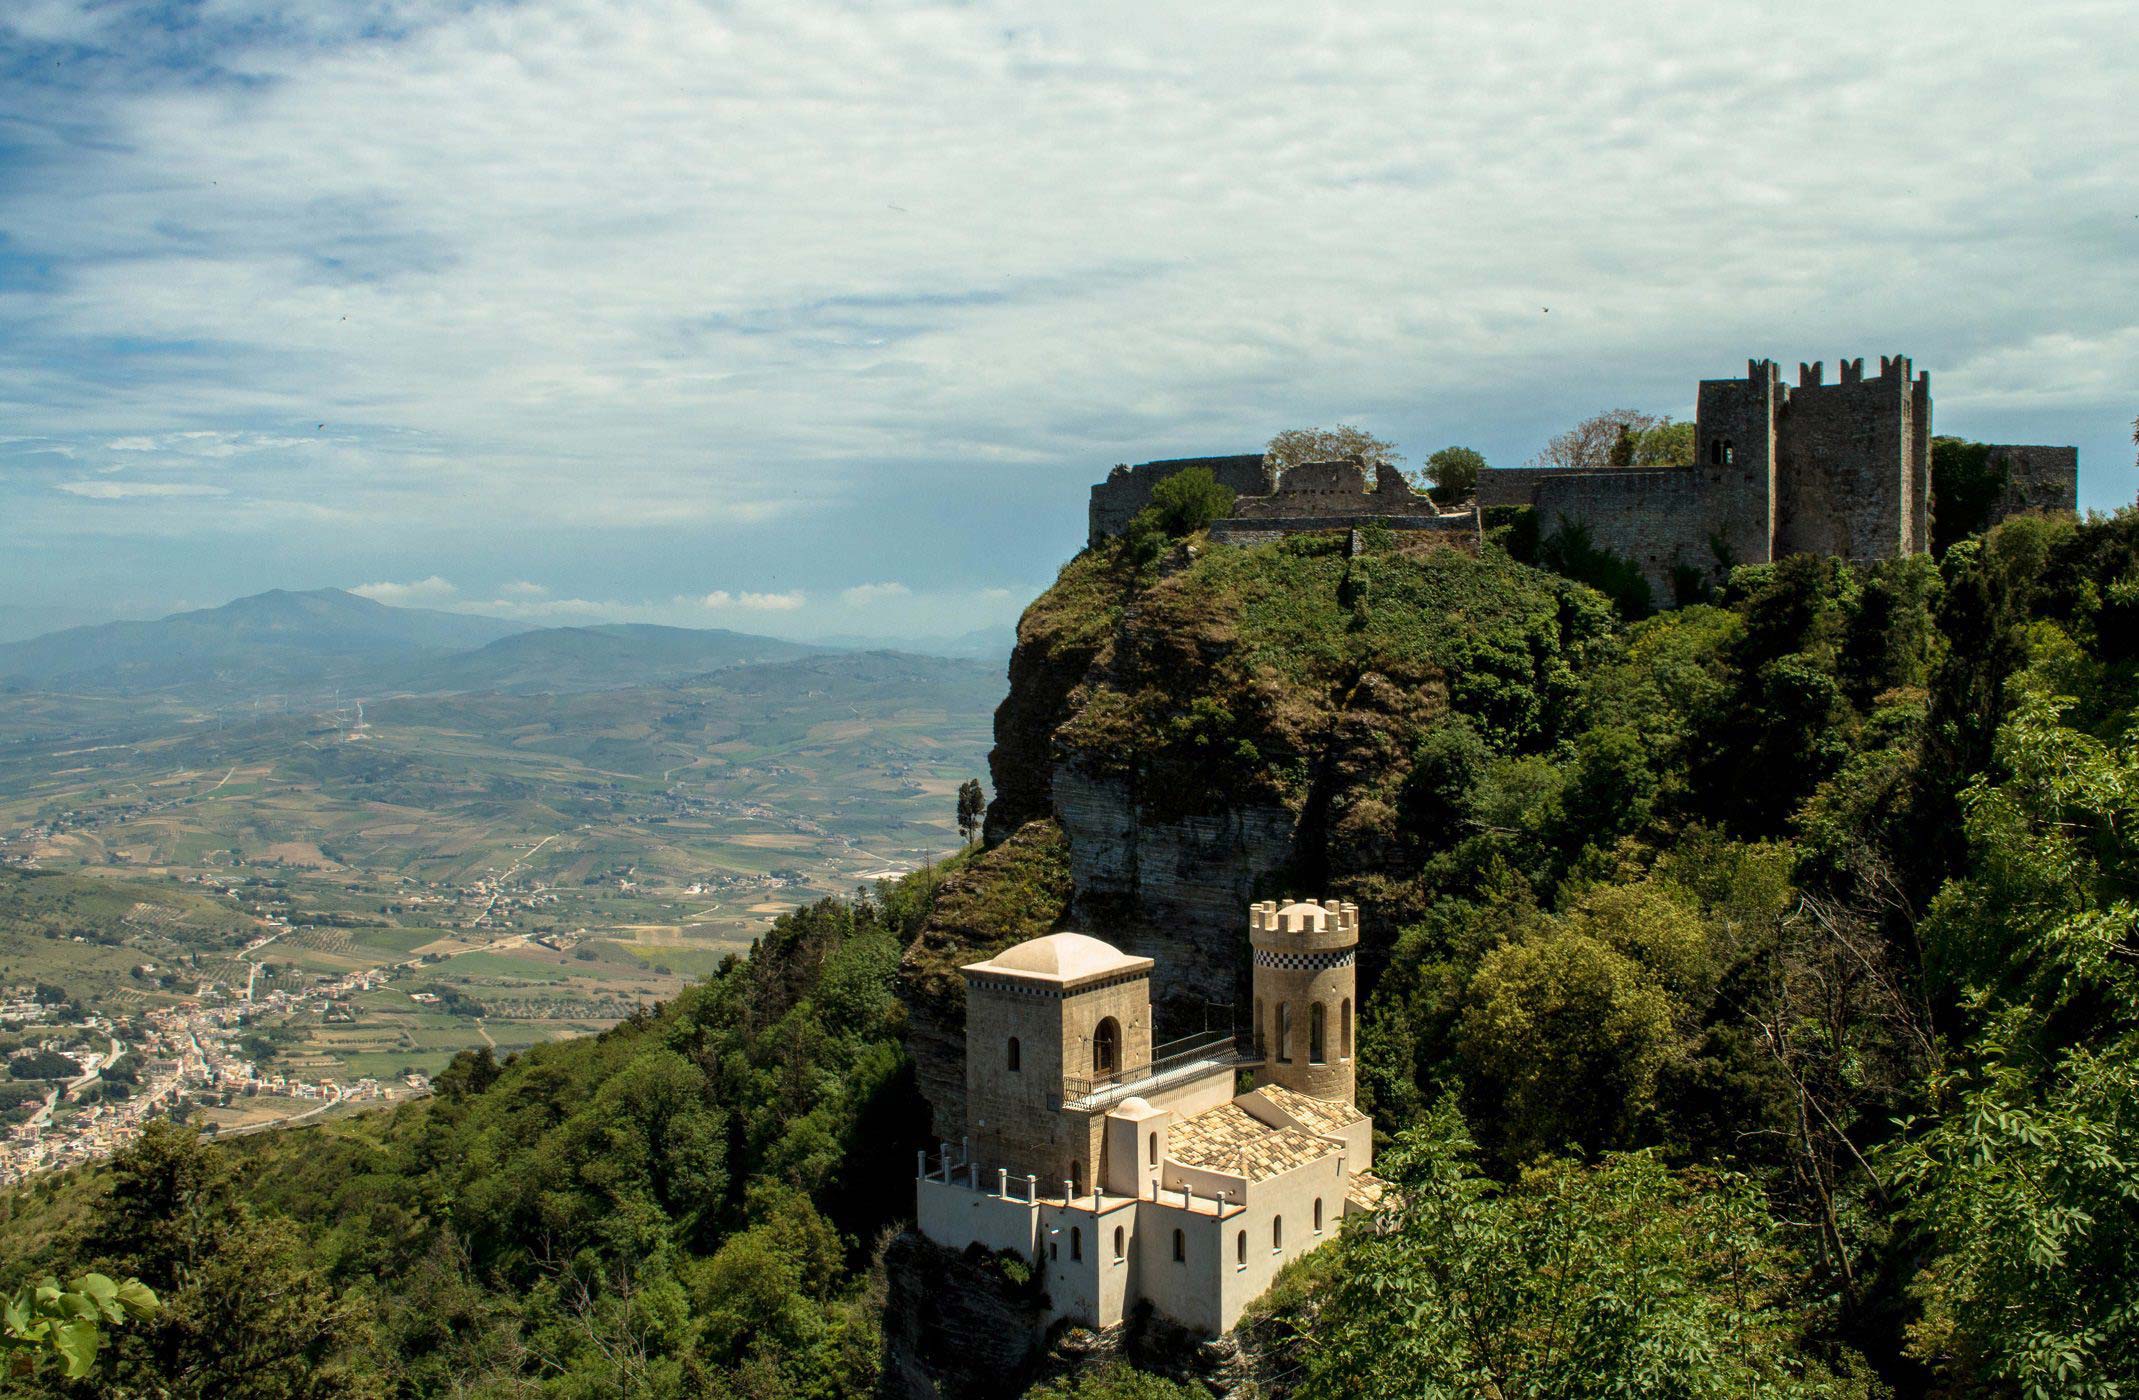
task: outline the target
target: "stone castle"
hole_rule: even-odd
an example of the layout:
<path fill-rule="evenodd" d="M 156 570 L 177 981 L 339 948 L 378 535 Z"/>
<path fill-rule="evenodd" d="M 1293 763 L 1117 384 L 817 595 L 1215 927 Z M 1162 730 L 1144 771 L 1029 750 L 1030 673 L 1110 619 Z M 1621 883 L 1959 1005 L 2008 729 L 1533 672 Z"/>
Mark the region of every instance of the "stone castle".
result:
<path fill-rule="evenodd" d="M 1928 372 L 1916 372 L 1908 356 L 1881 357 L 1877 376 L 1867 377 L 1862 359 L 1841 361 L 1837 382 L 1827 383 L 1821 363 L 1801 365 L 1796 386 L 1785 386 L 1774 361 L 1749 360 L 1745 379 L 1701 380 L 1696 401 L 1695 461 L 1677 466 L 1487 469 L 1469 506 L 1446 511 L 1408 487 L 1397 472 L 1381 463 L 1371 491 L 1361 463 L 1314 463 L 1277 472 L 1257 456 L 1180 459 L 1117 467 L 1091 493 L 1089 542 L 1122 532 L 1161 479 L 1191 467 L 1204 467 L 1238 494 L 1234 516 L 1211 527 L 1213 540 L 1253 544 L 1285 533 L 1376 525 L 1475 539 L 1482 509 L 1532 507 L 1542 534 L 1579 526 L 1593 545 L 1637 563 L 1659 601 L 1669 602 L 1682 578 L 1714 579 L 1736 564 L 1764 563 L 1798 552 L 1870 561 L 1928 551 L 1934 502 L 1930 478 L 1931 398 Z M 2071 447 L 1993 445 L 1989 459 L 2006 484 L 1986 524 L 2028 511 L 2075 512 L 2077 503 L 2077 452 Z"/>
<path fill-rule="evenodd" d="M 1229 1030 L 1154 1045 L 1150 976 L 1156 964 L 1079 933 L 1038 937 L 961 968 L 966 992 L 964 1136 L 917 1160 L 917 1219 L 921 1234 L 947 1248 L 1012 1252 L 1031 1263 L 1046 1298 L 1046 1317 L 1100 1327 L 1119 1323 L 1141 1304 L 1204 1337 L 1222 1336 L 1289 1261 L 1328 1242 L 1345 1214 L 1371 1208 L 1381 1187 L 1372 1174 L 1372 1123 L 1354 1104 L 1355 904 L 1265 901 L 1248 910 L 1255 1021 L 1244 1038 Z M 1252 1069 L 1257 1087 L 1236 1094 L 1236 1075 Z"/>

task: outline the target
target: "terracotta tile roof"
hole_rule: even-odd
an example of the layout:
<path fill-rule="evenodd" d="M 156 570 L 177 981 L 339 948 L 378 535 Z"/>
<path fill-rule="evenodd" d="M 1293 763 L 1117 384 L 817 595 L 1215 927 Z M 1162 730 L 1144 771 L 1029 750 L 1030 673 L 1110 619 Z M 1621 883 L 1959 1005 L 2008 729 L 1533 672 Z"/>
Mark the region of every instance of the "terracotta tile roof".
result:
<path fill-rule="evenodd" d="M 1336 1144 L 1296 1128 L 1274 1128 L 1257 1120 L 1236 1104 L 1226 1103 L 1180 1121 L 1169 1134 L 1169 1157 L 1184 1164 L 1259 1181 L 1342 1151 Z"/>
<path fill-rule="evenodd" d="M 1258 1086 L 1263 1096 L 1310 1132 L 1332 1134 L 1363 1120 L 1365 1115 L 1351 1104 L 1316 1098 L 1285 1087 L 1271 1084 Z"/>
<path fill-rule="evenodd" d="M 1355 1208 L 1368 1211 L 1376 1210 L 1381 1203 L 1387 1190 L 1387 1183 L 1370 1172 L 1351 1173 L 1346 1192 L 1346 1200 Z"/>

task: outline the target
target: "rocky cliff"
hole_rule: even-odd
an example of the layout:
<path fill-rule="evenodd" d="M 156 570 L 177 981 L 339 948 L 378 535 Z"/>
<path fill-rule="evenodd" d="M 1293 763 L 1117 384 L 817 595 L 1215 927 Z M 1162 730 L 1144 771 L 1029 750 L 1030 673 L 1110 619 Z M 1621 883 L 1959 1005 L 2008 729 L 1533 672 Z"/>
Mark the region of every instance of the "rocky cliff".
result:
<path fill-rule="evenodd" d="M 1243 907 L 1255 898 L 1332 893 L 1361 903 L 1368 961 L 1423 903 L 1419 855 L 1434 810 L 1413 781 L 1420 744 L 1453 711 L 1498 752 L 1542 751 L 1555 743 L 1582 664 L 1613 625 L 1599 596 L 1498 554 L 1406 553 L 1383 531 L 1236 548 L 1194 539 L 1141 566 L 1111 539 L 1077 556 L 1021 619 L 1009 693 L 997 711 L 987 854 L 964 869 L 907 955 L 904 977 L 915 1052 L 940 1136 L 958 1137 L 962 1120 L 963 997 L 954 967 L 1052 927 L 1074 926 L 1156 960 L 1161 1037 L 1222 1023 L 1247 991 Z"/>

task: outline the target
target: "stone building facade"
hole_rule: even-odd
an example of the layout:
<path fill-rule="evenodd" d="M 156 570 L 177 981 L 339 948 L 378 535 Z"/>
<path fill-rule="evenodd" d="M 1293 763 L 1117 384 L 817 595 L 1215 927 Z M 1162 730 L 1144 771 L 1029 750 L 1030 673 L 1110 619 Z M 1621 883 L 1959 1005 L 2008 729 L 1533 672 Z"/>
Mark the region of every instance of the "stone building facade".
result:
<path fill-rule="evenodd" d="M 1079 933 L 1048 934 L 961 969 L 967 988 L 966 1134 L 917 1161 L 917 1221 L 923 1236 L 950 1249 L 1009 1250 L 1030 1261 L 1047 1294 L 1047 1319 L 1113 1326 L 1141 1303 L 1196 1333 L 1222 1336 L 1288 1261 L 1332 1239 L 1345 1213 L 1371 1208 L 1380 1188 L 1372 1176 L 1372 1124 L 1352 1102 L 1357 906 L 1309 901 L 1255 905 L 1249 918 L 1257 1026 L 1246 1044 L 1229 1032 L 1154 1045 L 1149 980 L 1154 964 Z M 1236 1094 L 1236 1075 L 1254 1068 L 1258 1087 Z"/>
<path fill-rule="evenodd" d="M 1178 459 L 1118 467 L 1091 491 L 1089 543 L 1123 532 L 1160 480 L 1191 467 L 1204 467 L 1239 494 L 1233 517 L 1213 524 L 1213 540 L 1250 545 L 1300 531 L 1357 528 L 1370 523 L 1475 547 L 1480 508 L 1515 506 L 1534 508 L 1543 534 L 1579 526 L 1592 545 L 1637 563 L 1659 604 L 1670 604 L 1680 584 L 1716 579 L 1730 567 L 1805 553 L 1871 561 L 1927 552 L 1932 535 L 1930 378 L 1903 355 L 1881 356 L 1876 375 L 1867 375 L 1863 359 L 1843 360 L 1832 383 L 1820 363 L 1800 364 L 1796 385 L 1785 385 L 1773 360 L 1749 360 L 1745 378 L 1702 380 L 1697 389 L 1695 461 L 1681 466 L 1487 469 L 1471 508 L 1442 511 L 1383 463 L 1371 489 L 1358 463 L 1315 463 L 1279 473 L 1255 456 Z M 2071 447 L 1992 445 L 1990 458 L 2004 472 L 2006 487 L 1987 524 L 2028 511 L 2073 512 L 2077 501 L 2077 454 Z"/>

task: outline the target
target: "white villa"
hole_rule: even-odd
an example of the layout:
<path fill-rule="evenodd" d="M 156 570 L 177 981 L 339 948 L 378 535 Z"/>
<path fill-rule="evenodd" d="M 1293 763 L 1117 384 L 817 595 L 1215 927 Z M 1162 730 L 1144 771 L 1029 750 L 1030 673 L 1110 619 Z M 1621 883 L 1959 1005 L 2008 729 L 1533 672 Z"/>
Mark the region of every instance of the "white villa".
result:
<path fill-rule="evenodd" d="M 1228 1331 L 1284 1264 L 1333 1237 L 1344 1213 L 1371 1207 L 1372 1123 L 1353 1105 L 1356 905 L 1312 901 L 1250 907 L 1255 1029 L 1248 1045 L 1226 1032 L 1153 1047 L 1149 977 L 1155 964 L 1077 932 L 1038 937 L 966 967 L 967 1137 L 917 1162 L 917 1221 L 924 1236 L 944 1246 L 1012 1251 L 1033 1262 L 1049 1300 L 1049 1315 L 1099 1327 L 1118 1323 L 1141 1302 L 1189 1329 L 1214 1337 Z M 1254 1069 L 1257 1088 L 1236 1095 L 1236 1074 Z"/>

